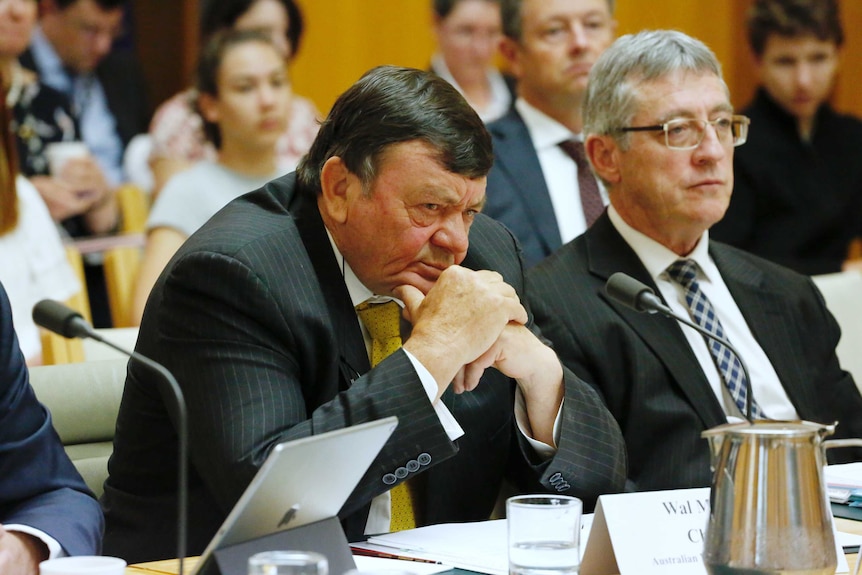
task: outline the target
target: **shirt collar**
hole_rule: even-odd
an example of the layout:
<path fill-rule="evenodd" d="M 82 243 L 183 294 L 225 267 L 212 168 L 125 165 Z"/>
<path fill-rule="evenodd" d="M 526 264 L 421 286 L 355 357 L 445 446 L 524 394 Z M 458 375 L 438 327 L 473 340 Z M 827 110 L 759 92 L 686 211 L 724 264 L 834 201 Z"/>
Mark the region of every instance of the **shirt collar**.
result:
<path fill-rule="evenodd" d="M 41 81 L 45 84 L 68 95 L 72 88 L 71 79 L 61 59 L 39 26 L 35 26 L 32 34 L 30 47 Z"/>
<path fill-rule="evenodd" d="M 572 139 L 582 141 L 582 134 L 576 134 L 557 121 L 519 97 L 515 103 L 515 107 L 522 118 L 532 139 L 535 149 L 540 150 L 557 146 L 564 141 Z"/>
<path fill-rule="evenodd" d="M 668 267 L 681 257 L 663 245 L 630 226 L 616 211 L 611 204 L 608 208 L 608 213 L 611 223 L 643 263 L 654 282 L 657 282 Z M 708 252 L 709 235 L 707 230 L 703 234 L 692 252 L 683 258 L 694 260 L 707 280 L 712 281 L 718 277 L 718 271 L 711 259 Z"/>
<path fill-rule="evenodd" d="M 369 300 L 373 303 L 382 303 L 388 301 L 395 301 L 403 308 L 403 303 L 399 300 L 393 297 L 376 295 L 360 281 L 336 245 L 330 231 L 326 229 L 327 236 L 337 261 L 342 271 L 343 278 L 354 308 L 360 304 Z"/>
<path fill-rule="evenodd" d="M 501 73 L 495 67 L 487 67 L 485 73 L 491 92 L 491 101 L 482 112 L 477 111 L 483 121 L 487 122 L 498 118 L 505 113 L 511 103 L 511 94 Z M 464 97 L 464 92 L 452 74 L 441 53 L 436 53 L 431 59 L 431 69 L 435 74 L 449 83 Z"/>

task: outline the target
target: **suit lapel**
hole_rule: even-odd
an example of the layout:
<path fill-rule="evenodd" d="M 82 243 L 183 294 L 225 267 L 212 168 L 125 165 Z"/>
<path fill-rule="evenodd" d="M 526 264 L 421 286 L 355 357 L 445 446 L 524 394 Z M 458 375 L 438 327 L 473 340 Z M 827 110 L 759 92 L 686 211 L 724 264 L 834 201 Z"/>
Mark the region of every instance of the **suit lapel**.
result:
<path fill-rule="evenodd" d="M 333 252 L 319 212 L 316 200 L 306 191 L 298 188 L 289 207 L 295 218 L 296 224 L 315 271 L 321 291 L 327 304 L 334 335 L 338 343 L 339 357 L 342 380 L 339 386 L 341 390 L 347 389 L 354 379 L 370 370 L 370 366 L 361 330 L 340 268 Z"/>
<path fill-rule="evenodd" d="M 676 322 L 670 318 L 633 311 L 611 300 L 602 289 L 599 296 L 609 306 L 632 328 L 668 370 L 675 384 L 692 405 L 707 429 L 726 422 L 726 417 L 686 339 Z M 585 237 L 590 273 L 605 282 L 615 272 L 623 272 L 651 287 L 660 297 L 660 292 L 641 261 L 616 230 L 605 212 L 588 231 Z"/>
<path fill-rule="evenodd" d="M 494 148 L 498 167 L 507 177 L 512 184 L 514 190 L 522 199 L 522 204 L 525 208 L 527 216 L 550 253 L 562 245 L 559 229 L 550 196 L 538 157 L 527 127 L 516 110 L 512 109 L 500 120 L 490 128 L 494 137 Z"/>
<path fill-rule="evenodd" d="M 800 381 L 800 374 L 806 373 L 805 366 L 799 364 L 804 355 L 794 344 L 796 330 L 782 328 L 786 320 L 786 298 L 777 293 L 767 285 L 762 269 L 747 260 L 732 254 L 730 248 L 720 243 L 710 242 L 710 253 L 716 263 L 727 286 L 755 338 L 769 359 L 789 397 L 798 410 L 803 399 L 807 399 L 805 389 L 807 382 Z"/>

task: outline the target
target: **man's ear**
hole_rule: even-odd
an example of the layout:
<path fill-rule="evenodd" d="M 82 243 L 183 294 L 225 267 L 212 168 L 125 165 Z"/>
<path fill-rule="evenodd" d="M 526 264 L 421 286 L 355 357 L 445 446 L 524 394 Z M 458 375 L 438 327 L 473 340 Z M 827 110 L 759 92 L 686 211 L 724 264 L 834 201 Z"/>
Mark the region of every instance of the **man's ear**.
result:
<path fill-rule="evenodd" d="M 337 156 L 332 156 L 324 164 L 320 174 L 321 187 L 320 206 L 321 210 L 335 223 L 344 224 L 347 220 L 350 198 L 350 189 L 354 179 L 358 184 L 358 178 L 349 171 L 341 158 Z"/>
<path fill-rule="evenodd" d="M 520 48 L 517 42 L 511 38 L 505 35 L 500 39 L 499 51 L 505 60 L 506 64 L 506 69 L 510 74 L 516 78 L 520 78 L 522 74 L 519 55 Z"/>
<path fill-rule="evenodd" d="M 199 93 L 197 104 L 202 117 L 209 123 L 217 124 L 220 118 L 220 113 L 217 100 L 213 95 L 205 93 Z"/>
<path fill-rule="evenodd" d="M 619 160 L 620 149 L 615 139 L 607 135 L 589 135 L 585 142 L 585 151 L 589 158 L 594 170 L 599 177 L 610 184 L 618 183 L 620 179 Z"/>

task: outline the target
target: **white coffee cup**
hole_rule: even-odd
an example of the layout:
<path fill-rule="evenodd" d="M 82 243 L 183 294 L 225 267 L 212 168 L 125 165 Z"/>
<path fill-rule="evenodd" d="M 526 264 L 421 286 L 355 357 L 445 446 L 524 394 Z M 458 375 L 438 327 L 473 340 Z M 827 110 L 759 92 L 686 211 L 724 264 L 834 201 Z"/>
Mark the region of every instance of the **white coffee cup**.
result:
<path fill-rule="evenodd" d="M 80 141 L 63 141 L 48 144 L 45 148 L 45 154 L 48 161 L 50 173 L 55 176 L 58 176 L 67 162 L 71 159 L 76 158 L 84 158 L 90 155 L 89 149 L 85 143 Z"/>
<path fill-rule="evenodd" d="M 126 562 L 121 558 L 102 556 L 75 556 L 52 559 L 40 563 L 40 575 L 125 575 Z"/>

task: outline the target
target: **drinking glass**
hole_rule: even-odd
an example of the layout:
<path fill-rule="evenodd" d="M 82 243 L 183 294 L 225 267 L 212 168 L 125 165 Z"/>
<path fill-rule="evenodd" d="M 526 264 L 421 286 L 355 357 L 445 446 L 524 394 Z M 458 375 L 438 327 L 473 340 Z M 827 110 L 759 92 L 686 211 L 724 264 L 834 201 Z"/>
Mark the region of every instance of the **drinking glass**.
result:
<path fill-rule="evenodd" d="M 574 497 L 558 495 L 524 495 L 508 498 L 507 503 L 507 514 L 509 569 L 510 575 L 574 575 L 578 573 L 580 564 L 580 524 L 583 506 L 582 501 Z"/>

